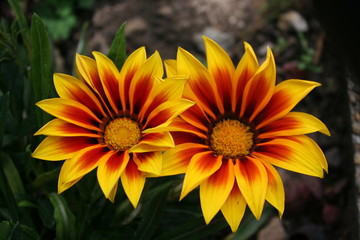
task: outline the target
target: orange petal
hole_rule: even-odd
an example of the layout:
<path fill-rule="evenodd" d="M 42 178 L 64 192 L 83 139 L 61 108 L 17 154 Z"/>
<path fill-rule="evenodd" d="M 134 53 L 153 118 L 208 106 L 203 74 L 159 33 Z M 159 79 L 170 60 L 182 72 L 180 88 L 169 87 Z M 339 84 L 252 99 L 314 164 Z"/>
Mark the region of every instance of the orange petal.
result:
<path fill-rule="evenodd" d="M 200 144 L 192 143 L 184 143 L 178 145 L 174 148 L 168 150 L 164 152 L 163 157 L 162 170 L 161 175 L 164 176 L 182 174 L 186 172 L 188 166 L 191 159 L 194 155 L 207 149 L 208 149 L 208 146 Z"/>
<path fill-rule="evenodd" d="M 60 171 L 66 171 L 62 173 L 63 175 L 62 181 L 65 183 L 70 182 L 74 180 L 82 177 L 97 167 L 100 161 L 105 158 L 108 159 L 109 155 L 109 149 L 103 145 L 97 144 L 84 149 L 80 151 L 70 159 L 66 160 L 63 166 L 66 166 Z"/>
<path fill-rule="evenodd" d="M 272 97 L 266 107 L 259 115 L 256 120 L 258 124 L 257 128 L 261 128 L 272 121 L 276 120 L 284 116 L 290 112 L 296 104 L 300 101 L 312 90 L 316 87 L 321 85 L 319 83 L 310 81 L 300 80 L 293 80 L 287 80 L 280 83 L 275 87 L 274 93 Z"/>
<path fill-rule="evenodd" d="M 231 159 L 223 162 L 222 166 L 214 173 L 202 183 L 200 185 L 200 194 L 201 206 L 204 218 L 206 223 L 208 224 L 221 208 L 227 199 L 234 185 L 235 180 L 234 169 L 234 165 Z"/>
<path fill-rule="evenodd" d="M 50 121 L 35 133 L 34 135 L 43 135 L 56 136 L 77 137 L 75 136 L 81 137 L 85 137 L 100 138 L 99 134 L 95 132 L 78 126 L 57 118 L 54 119 Z"/>
<path fill-rule="evenodd" d="M 172 121 L 182 113 L 189 108 L 194 105 L 194 102 L 184 99 L 179 99 L 181 100 L 168 101 L 162 104 L 157 107 L 151 112 L 146 120 L 146 122 L 144 125 L 144 129 L 150 128 L 161 127 L 165 127 L 169 125 Z"/>
<path fill-rule="evenodd" d="M 222 156 L 214 156 L 214 153 L 211 151 L 202 152 L 198 153 L 192 157 L 188 166 L 185 176 L 181 194 L 180 200 L 184 198 L 187 194 L 198 186 L 215 172 L 221 167 L 222 163 Z"/>
<path fill-rule="evenodd" d="M 162 61 L 158 52 L 156 52 L 146 60 L 142 66 L 138 69 L 133 78 L 130 84 L 129 90 L 130 110 L 130 114 L 138 114 L 153 88 L 158 78 L 162 78 L 163 74 L 163 68 Z"/>
<path fill-rule="evenodd" d="M 141 194 L 145 184 L 145 178 L 142 173 L 143 172 L 139 171 L 137 165 L 131 160 L 130 160 L 127 165 L 125 169 L 125 170 L 121 176 L 121 181 L 125 192 L 130 201 L 134 207 L 135 208 L 137 207 Z"/>
<path fill-rule="evenodd" d="M 101 82 L 100 79 L 97 67 L 97 64 L 95 60 L 91 58 L 81 55 L 77 54 L 76 57 L 76 68 L 78 77 L 81 79 L 83 78 L 87 83 L 91 87 L 101 100 L 104 105 L 105 106 L 107 111 L 110 112 L 109 109 L 109 101 L 108 101 Z"/>
<path fill-rule="evenodd" d="M 257 157 L 274 165 L 288 170 L 300 173 L 319 177 L 323 177 L 323 169 L 327 172 L 327 163 L 323 153 L 316 143 L 309 138 L 305 136 L 297 136 L 290 138 L 277 138 L 267 142 L 258 144 L 257 149 L 252 153 Z"/>
<path fill-rule="evenodd" d="M 254 158 L 248 156 L 245 160 L 237 160 L 234 168 L 236 177 L 237 183 L 250 209 L 256 218 L 256 219 L 260 219 L 261 214 L 264 206 L 267 188 L 267 181 L 268 179 L 266 170 L 262 163 L 258 160 Z"/>
<path fill-rule="evenodd" d="M 146 100 L 144 104 L 141 108 L 138 116 L 140 121 L 142 122 L 144 118 L 145 118 L 158 106 L 168 101 L 179 100 L 182 96 L 184 87 L 187 77 L 175 76 L 177 77 L 168 78 L 159 84 L 154 87 Z"/>
<path fill-rule="evenodd" d="M 274 90 L 276 77 L 276 72 L 274 58 L 272 53 L 269 47 L 267 55 L 265 62 L 260 66 L 258 70 L 253 77 L 249 80 L 244 89 L 242 103 L 241 107 L 240 116 L 241 117 L 249 118 L 251 122 L 256 116 L 267 104 L 272 96 Z"/>
<path fill-rule="evenodd" d="M 115 193 L 114 195 L 113 192 L 116 191 L 116 188 L 121 175 L 123 172 L 129 160 L 129 155 L 128 151 L 118 151 L 109 153 L 108 158 L 104 158 L 99 164 L 97 171 L 97 176 L 99 184 L 105 196 L 112 202 L 114 202 Z"/>
<path fill-rule="evenodd" d="M 246 202 L 243 196 L 239 190 L 238 185 L 234 184 L 233 188 L 224 204 L 223 205 L 221 209 L 223 215 L 230 226 L 231 230 L 234 232 L 237 230 L 240 223 L 244 215 L 246 207 Z"/>
<path fill-rule="evenodd" d="M 189 108 L 184 112 L 181 114 L 181 118 L 183 119 L 190 124 L 206 132 L 208 131 L 208 129 L 210 121 L 209 119 L 204 112 L 199 106 L 200 105 L 196 104 L 195 105 Z"/>
<path fill-rule="evenodd" d="M 140 47 L 131 54 L 126 60 L 120 72 L 120 80 L 119 84 L 120 90 L 120 96 L 122 104 L 123 110 L 124 111 L 129 110 L 130 108 L 129 97 L 129 92 L 130 84 L 135 74 L 138 70 L 143 64 L 146 60 L 146 52 L 145 47 Z"/>
<path fill-rule="evenodd" d="M 94 141 L 94 139 L 86 137 L 61 137 L 49 136 L 44 139 L 35 150 L 32 154 L 32 157 L 40 159 L 53 161 L 64 160 L 72 157 L 77 152 L 92 145 L 97 143 L 97 140 Z"/>
<path fill-rule="evenodd" d="M 105 116 L 105 113 L 98 98 L 85 82 L 68 75 L 62 74 L 54 74 L 54 82 L 56 90 L 60 97 L 74 100 L 86 106 L 90 109 L 99 117 Z"/>
<path fill-rule="evenodd" d="M 255 54 L 251 46 L 246 42 L 244 43 L 245 52 L 237 66 L 234 74 L 233 81 L 232 92 L 231 107 L 232 112 L 239 112 L 240 110 L 243 94 L 245 87 L 248 82 L 255 74 L 258 68 L 258 62 Z"/>
<path fill-rule="evenodd" d="M 230 108 L 231 104 L 232 81 L 233 75 L 235 70 L 232 61 L 226 52 L 215 42 L 207 37 L 203 37 L 205 45 L 206 52 L 207 66 L 210 73 L 214 79 L 216 83 L 219 96 L 223 104 L 225 111 L 231 110 L 225 108 Z M 222 114 L 225 112 L 221 112 Z"/>
<path fill-rule="evenodd" d="M 113 62 L 107 57 L 103 54 L 98 52 L 93 52 L 94 57 L 95 57 L 99 74 L 100 79 L 106 96 L 111 106 L 115 113 L 118 113 L 120 110 L 121 102 L 119 90 L 119 72 L 117 68 Z"/>
<path fill-rule="evenodd" d="M 280 217 L 281 218 L 283 214 L 285 206 L 285 195 L 283 183 L 281 178 L 276 169 L 270 164 L 265 161 L 262 161 L 263 164 L 267 172 L 268 179 L 268 183 L 266 196 L 266 200 L 278 210 Z"/>
<path fill-rule="evenodd" d="M 306 113 L 296 112 L 290 112 L 285 116 L 266 125 L 260 129 L 258 129 L 259 134 L 258 137 L 261 138 L 271 138 L 281 136 L 286 136 L 301 135 L 319 131 L 329 136 L 330 133 L 325 124 L 315 117 L 311 115 Z"/>
<path fill-rule="evenodd" d="M 171 148 L 175 146 L 174 141 L 170 133 L 168 132 L 163 132 L 161 133 L 149 133 L 143 134 L 142 139 L 141 141 L 130 149 L 129 152 L 138 152 L 138 153 L 142 152 L 159 151 L 163 151 L 167 149 L 167 148 Z"/>
<path fill-rule="evenodd" d="M 138 167 L 138 170 L 143 172 L 150 173 L 154 175 L 158 176 L 161 174 L 162 162 L 162 152 L 158 151 L 159 152 L 148 152 L 138 153 L 134 153 L 134 160 Z"/>
<path fill-rule="evenodd" d="M 183 96 L 188 99 L 194 100 L 202 109 L 214 119 L 219 112 L 219 108 L 223 109 L 221 101 L 217 94 L 217 89 L 216 84 L 214 80 L 206 68 L 195 57 L 185 50 L 180 47 L 177 53 L 177 66 L 178 74 L 190 76 L 186 83 Z"/>
<path fill-rule="evenodd" d="M 100 131 L 99 127 L 101 121 L 90 109 L 83 105 L 73 100 L 60 98 L 54 98 L 50 99 L 45 99 L 35 104 L 46 112 L 52 115 L 75 125 L 89 129 L 89 130 Z"/>

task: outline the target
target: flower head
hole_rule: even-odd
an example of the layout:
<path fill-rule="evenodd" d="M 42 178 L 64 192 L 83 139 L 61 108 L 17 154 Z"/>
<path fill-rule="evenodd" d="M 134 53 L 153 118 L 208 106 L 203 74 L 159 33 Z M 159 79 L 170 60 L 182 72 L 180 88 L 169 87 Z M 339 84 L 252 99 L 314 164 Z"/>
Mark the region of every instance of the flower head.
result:
<path fill-rule="evenodd" d="M 163 175 L 185 174 L 181 195 L 181 199 L 194 189 L 200 185 L 200 198 L 202 211 L 207 224 L 220 209 L 233 231 L 237 230 L 247 205 L 257 219 L 261 216 L 265 200 L 274 206 L 282 216 L 284 209 L 284 192 L 282 180 L 274 166 L 312 176 L 323 177 L 323 170 L 327 171 L 327 162 L 319 146 L 305 134 L 319 131 L 329 136 L 329 131 L 323 123 L 312 115 L 300 112 L 291 112 L 295 105 L 313 89 L 321 84 L 310 81 L 290 79 L 276 85 L 276 72 L 273 54 L 269 48 L 265 61 L 259 66 L 253 50 L 249 44 L 245 43 L 245 52 L 236 68 L 227 54 L 219 45 L 210 39 L 204 37 L 207 63 L 207 68 L 188 52 L 179 48 L 176 60 L 166 60 L 167 76 L 179 74 L 190 76 L 184 87 L 184 97 L 197 103 L 183 113 L 171 124 L 176 147 L 165 152 L 163 165 Z"/>
<path fill-rule="evenodd" d="M 31 155 L 36 158 L 53 161 L 66 160 L 62 166 L 58 183 L 58 192 L 61 193 L 79 181 L 85 175 L 97 167 L 97 176 L 100 187 L 107 198 L 114 201 L 119 179 L 131 203 L 136 207 L 138 203 L 147 175 L 159 175 L 162 167 L 162 151 L 175 146 L 173 138 L 166 128 L 178 115 L 194 103 L 181 97 L 186 77 L 172 77 L 162 80 L 163 72 L 162 60 L 157 52 L 147 58 L 144 46 L 129 56 L 120 72 L 109 58 L 98 52 L 93 52 L 95 59 L 80 55 L 76 56 L 76 68 L 78 78 L 63 74 L 54 74 L 54 82 L 59 98 L 47 99 L 36 103 L 41 109 L 56 117 L 40 129 L 35 135 L 48 135 Z"/>

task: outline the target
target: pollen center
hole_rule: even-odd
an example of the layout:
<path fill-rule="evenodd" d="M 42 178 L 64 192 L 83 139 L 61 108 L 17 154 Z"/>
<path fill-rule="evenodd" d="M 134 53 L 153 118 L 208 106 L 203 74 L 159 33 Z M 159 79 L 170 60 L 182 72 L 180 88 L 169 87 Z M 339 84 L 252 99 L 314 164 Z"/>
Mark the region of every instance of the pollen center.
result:
<path fill-rule="evenodd" d="M 249 126 L 246 125 L 237 120 L 230 120 L 224 120 L 216 124 L 212 131 L 210 138 L 210 143 L 211 147 L 217 154 L 222 155 L 228 158 L 235 158 L 248 155 L 253 145 L 253 135 L 254 135 Z"/>
<path fill-rule="evenodd" d="M 134 121 L 128 118 L 116 118 L 108 123 L 106 127 L 104 133 L 104 140 L 105 144 L 112 148 L 116 150 L 125 150 L 130 148 L 139 142 L 141 136 L 141 132 L 138 124 Z"/>

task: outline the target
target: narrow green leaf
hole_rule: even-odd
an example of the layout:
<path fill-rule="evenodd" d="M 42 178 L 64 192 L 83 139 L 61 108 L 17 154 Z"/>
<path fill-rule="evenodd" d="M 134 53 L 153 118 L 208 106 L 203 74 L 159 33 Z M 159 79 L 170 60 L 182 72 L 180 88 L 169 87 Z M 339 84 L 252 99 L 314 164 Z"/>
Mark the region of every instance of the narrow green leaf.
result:
<path fill-rule="evenodd" d="M 1 166 L 6 179 L 9 186 L 11 190 L 14 195 L 18 195 L 25 194 L 25 191 L 18 171 L 16 167 L 9 156 L 3 152 L 0 151 L 0 166 Z"/>
<path fill-rule="evenodd" d="M 24 12 L 21 7 L 20 5 L 20 1 L 16 0 L 8 0 L 9 3 L 11 7 L 14 12 L 20 28 L 21 32 L 21 34 L 24 44 L 28 50 L 30 49 L 29 36 L 29 31 L 28 26 Z"/>
<path fill-rule="evenodd" d="M 53 193 L 49 195 L 49 197 L 50 201 L 54 208 L 54 217 L 56 225 L 56 239 L 63 240 L 70 240 L 75 239 L 75 218 L 73 214 L 69 208 L 67 203 L 65 199 L 61 196 L 55 193 Z"/>
<path fill-rule="evenodd" d="M 126 23 L 123 23 L 118 30 L 108 52 L 108 56 L 115 64 L 119 70 L 120 71 L 126 59 L 126 48 L 125 31 L 125 27 Z"/>
<path fill-rule="evenodd" d="M 16 203 L 15 198 L 8 184 L 4 174 L 2 168 L 0 168 L 0 202 L 6 206 L 6 208 L 0 208 L 0 216 L 5 219 L 14 220 L 18 219 L 19 215 L 19 212 L 18 207 Z"/>
<path fill-rule="evenodd" d="M 39 216 L 42 222 L 47 228 L 51 229 L 55 226 L 54 213 L 54 208 L 50 202 L 49 199 L 39 199 L 37 202 L 37 207 L 39 214 Z"/>
<path fill-rule="evenodd" d="M 9 109 L 9 102 L 10 96 L 9 98 L 9 93 L 6 93 L 6 94 L 0 97 L 0 120 L 1 118 L 0 125 L 0 147 L 2 144 L 2 142 L 5 129 L 6 121 L 6 115 Z"/>
<path fill-rule="evenodd" d="M 11 225 L 9 221 L 4 221 L 0 222 L 0 231 L 2 238 L 0 239 L 9 239 L 10 234 L 11 236 L 11 232 L 12 228 Z"/>
<path fill-rule="evenodd" d="M 44 24 L 38 15 L 34 14 L 32 18 L 30 33 L 32 51 L 31 56 L 31 62 L 30 77 L 33 88 L 34 93 L 35 101 L 39 101 L 49 97 L 53 89 L 53 84 L 51 74 L 51 53 L 49 37 Z M 39 125 L 43 125 L 49 118 L 45 119 L 44 115 L 42 111 L 38 111 L 38 115 Z"/>

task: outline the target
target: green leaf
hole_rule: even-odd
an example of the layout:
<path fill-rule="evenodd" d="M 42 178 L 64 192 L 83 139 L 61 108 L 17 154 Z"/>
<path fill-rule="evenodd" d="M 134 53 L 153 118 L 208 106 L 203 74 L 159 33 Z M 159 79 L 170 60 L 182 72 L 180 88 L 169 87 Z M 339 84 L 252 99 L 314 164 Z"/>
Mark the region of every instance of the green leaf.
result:
<path fill-rule="evenodd" d="M 9 3 L 11 7 L 14 12 L 20 28 L 22 37 L 24 44 L 28 50 L 30 49 L 29 38 L 29 33 L 28 26 L 24 12 L 21 8 L 21 7 L 19 3 L 21 2 L 17 0 L 8 0 Z"/>
<path fill-rule="evenodd" d="M 0 234 L 0 239 L 15 240 L 19 239 L 30 240 L 39 240 L 40 238 L 34 229 L 28 227 L 28 226 L 20 224 L 19 222 L 14 223 L 7 221 L 4 221 L 0 222 L 0 230 L 1 236 Z"/>
<path fill-rule="evenodd" d="M 34 92 L 35 102 L 49 97 L 51 92 L 53 91 L 53 86 L 51 74 L 51 54 L 50 43 L 47 32 L 45 26 L 40 18 L 35 14 L 34 14 L 32 18 L 32 22 L 31 27 L 30 34 L 32 50 L 31 57 L 31 62 L 30 77 Z M 39 125 L 43 125 L 50 118 L 45 119 L 44 114 L 40 111 L 38 111 L 38 117 Z"/>
<path fill-rule="evenodd" d="M 56 225 L 56 239 L 63 240 L 70 240 L 75 239 L 75 218 L 73 214 L 69 208 L 67 203 L 65 199 L 61 196 L 55 193 L 53 193 L 49 195 L 49 197 L 50 201 L 54 208 L 54 217 Z"/>
<path fill-rule="evenodd" d="M 9 186 L 11 190 L 14 195 L 18 195 L 25 194 L 25 191 L 18 171 L 16 167 L 9 156 L 3 152 L 0 151 L 0 166 L 1 166 L 6 179 Z"/>
<path fill-rule="evenodd" d="M 9 98 L 9 93 L 6 93 L 6 94 L 0 97 L 0 120 L 1 118 L 0 125 L 0 146 L 2 145 L 2 141 L 5 129 L 6 121 L 5 122 L 7 111 L 8 113 L 9 107 L 9 102 L 10 96 Z"/>
<path fill-rule="evenodd" d="M 120 28 L 119 28 L 111 45 L 108 53 L 108 57 L 113 61 L 119 70 L 120 71 L 126 59 L 126 48 L 125 31 L 125 27 L 126 23 L 123 23 Z"/>
<path fill-rule="evenodd" d="M 37 207 L 39 214 L 39 216 L 42 222 L 46 227 L 51 229 L 55 226 L 54 213 L 54 208 L 51 204 L 49 200 L 50 199 L 39 199 L 37 203 Z"/>

